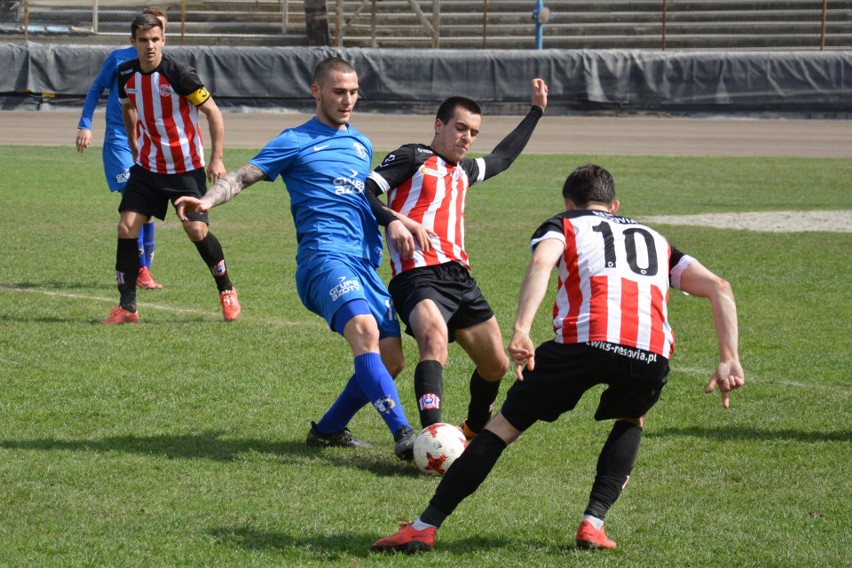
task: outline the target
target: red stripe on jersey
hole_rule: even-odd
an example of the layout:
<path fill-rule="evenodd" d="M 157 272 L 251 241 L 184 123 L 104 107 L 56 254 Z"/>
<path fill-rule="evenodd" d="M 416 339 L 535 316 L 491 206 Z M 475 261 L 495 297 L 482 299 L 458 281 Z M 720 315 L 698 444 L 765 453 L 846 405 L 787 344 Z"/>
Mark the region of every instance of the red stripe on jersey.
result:
<path fill-rule="evenodd" d="M 178 97 L 179 108 L 184 127 L 185 138 L 189 155 L 184 157 L 179 163 L 176 159 L 176 164 L 183 164 L 184 169 L 188 171 L 203 167 L 203 162 L 199 156 L 200 133 L 197 127 L 197 112 L 193 112 L 190 101 L 184 97 Z"/>
<path fill-rule="evenodd" d="M 150 164 L 153 150 L 149 135 L 146 135 L 150 127 L 147 123 L 154 114 L 154 109 L 152 97 L 145 95 L 151 92 L 151 76 L 140 73 L 136 75 L 140 80 L 140 85 L 138 91 L 137 96 L 142 98 L 142 104 L 143 113 L 140 119 L 143 135 L 139 140 L 140 147 L 139 156 L 140 163 L 147 169 L 152 169 Z M 135 107 L 139 108 L 138 103 Z"/>
<path fill-rule="evenodd" d="M 589 301 L 589 323 L 588 336 L 589 340 L 596 340 L 607 341 L 608 335 L 608 304 L 609 278 L 606 276 L 592 276 L 590 279 L 590 285 L 591 293 Z"/>
<path fill-rule="evenodd" d="M 567 297 L 569 309 L 562 323 L 562 342 L 567 344 L 576 343 L 578 339 L 578 317 L 583 299 L 583 295 L 580 286 L 580 279 L 578 267 L 578 257 L 576 245 L 576 237 L 573 225 L 567 220 L 563 220 L 563 224 L 566 244 L 563 260 L 568 273 L 563 283 L 563 292 Z"/>
<path fill-rule="evenodd" d="M 448 167 L 448 174 L 443 178 L 444 197 L 440 206 L 436 213 L 436 231 L 440 237 L 441 251 L 447 257 L 452 259 L 467 260 L 462 255 L 456 252 L 456 245 L 461 251 L 461 216 L 459 210 L 463 192 L 459 190 L 455 177 L 449 173 L 456 169 Z"/>
<path fill-rule="evenodd" d="M 621 315 L 620 344 L 633 347 L 637 347 L 639 322 L 638 310 L 639 312 L 638 300 L 639 294 L 637 281 L 621 278 Z"/>
<path fill-rule="evenodd" d="M 157 92 L 152 92 L 151 95 L 160 101 L 160 110 L 162 118 L 162 126 L 165 131 L 165 141 L 158 130 L 152 127 L 152 136 L 161 151 L 157 161 L 157 171 L 161 173 L 175 173 L 183 170 L 182 154 L 178 145 L 173 144 L 173 140 L 179 137 L 178 130 L 174 121 L 171 97 L 161 95 L 158 88 Z M 160 87 L 168 87 L 169 83 L 164 76 L 160 75 L 159 82 Z"/>
<path fill-rule="evenodd" d="M 666 321 L 664 303 L 665 299 L 664 296 L 656 286 L 651 286 L 651 327 L 649 343 L 649 351 L 656 353 L 665 353 L 664 345 L 666 340 L 664 326 Z"/>
<path fill-rule="evenodd" d="M 198 169 L 204 166 L 203 157 L 203 137 L 198 122 L 198 115 L 197 111 L 193 112 L 190 101 L 182 97 L 181 102 L 182 113 L 186 126 L 186 130 L 192 163 L 193 169 Z"/>

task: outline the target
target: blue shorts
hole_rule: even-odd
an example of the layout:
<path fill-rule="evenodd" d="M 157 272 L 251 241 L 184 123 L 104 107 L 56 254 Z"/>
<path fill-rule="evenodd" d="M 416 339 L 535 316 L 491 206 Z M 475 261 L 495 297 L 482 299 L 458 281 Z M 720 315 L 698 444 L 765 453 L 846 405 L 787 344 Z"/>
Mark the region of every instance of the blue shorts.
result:
<path fill-rule="evenodd" d="M 126 141 L 122 143 L 112 142 L 105 142 L 102 151 L 102 157 L 105 175 L 110 191 L 113 192 L 117 191 L 123 192 L 130 175 L 130 167 L 134 164 L 132 154 Z"/>
<path fill-rule="evenodd" d="M 306 308 L 324 318 L 331 329 L 334 316 L 341 306 L 352 300 L 361 299 L 365 300 L 377 322 L 381 338 L 392 337 L 401 337 L 400 328 L 390 296 L 375 269 L 368 261 L 361 259 L 353 259 L 333 254 L 318 254 L 316 258 L 299 264 L 296 273 L 297 291 L 302 302 Z"/>

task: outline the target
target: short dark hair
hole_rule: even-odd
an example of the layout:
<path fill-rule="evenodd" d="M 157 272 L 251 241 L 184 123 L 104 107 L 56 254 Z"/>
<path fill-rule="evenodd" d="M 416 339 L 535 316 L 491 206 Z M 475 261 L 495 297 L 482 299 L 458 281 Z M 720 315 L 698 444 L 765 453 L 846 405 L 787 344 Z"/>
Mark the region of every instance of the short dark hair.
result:
<path fill-rule="evenodd" d="M 143 9 L 142 14 L 149 14 L 154 16 L 158 18 L 162 18 L 167 23 L 168 19 L 166 12 L 157 7 L 153 6 L 150 6 Z"/>
<path fill-rule="evenodd" d="M 316 66 L 313 75 L 312 82 L 319 83 L 327 78 L 332 72 L 349 73 L 356 73 L 354 67 L 342 59 L 337 57 L 331 57 L 323 60 Z"/>
<path fill-rule="evenodd" d="M 157 27 L 164 31 L 163 25 L 159 18 L 151 14 L 143 13 L 135 17 L 131 25 L 131 37 L 135 38 L 137 30 L 141 29 L 146 31 Z"/>
<path fill-rule="evenodd" d="M 461 107 L 476 115 L 481 115 L 481 110 L 478 104 L 471 99 L 460 96 L 454 96 L 448 98 L 442 102 L 437 111 L 436 118 L 446 125 L 454 116 L 456 108 Z"/>
<path fill-rule="evenodd" d="M 615 201 L 615 185 L 611 174 L 603 168 L 593 164 L 586 164 L 574 170 L 565 181 L 562 192 L 564 198 L 568 199 L 575 205 L 580 208 L 587 206 L 590 201 L 610 205 Z"/>

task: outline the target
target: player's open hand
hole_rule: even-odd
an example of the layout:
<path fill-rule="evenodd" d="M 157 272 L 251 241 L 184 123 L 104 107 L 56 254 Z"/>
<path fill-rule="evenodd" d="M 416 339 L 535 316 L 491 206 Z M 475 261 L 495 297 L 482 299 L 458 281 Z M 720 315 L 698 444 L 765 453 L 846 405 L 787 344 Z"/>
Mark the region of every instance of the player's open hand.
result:
<path fill-rule="evenodd" d="M 719 363 L 704 392 L 710 394 L 717 386 L 722 397 L 723 407 L 727 409 L 730 407 L 729 392 L 744 385 L 744 373 L 739 361 L 724 361 Z"/>
<path fill-rule="evenodd" d="M 92 140 L 92 133 L 90 129 L 80 128 L 78 131 L 76 139 L 76 148 L 79 153 L 83 153 L 90 145 Z"/>
<path fill-rule="evenodd" d="M 540 78 L 536 78 L 532 80 L 532 105 L 540 107 L 542 110 L 546 109 L 548 88 L 544 80 Z"/>
<path fill-rule="evenodd" d="M 210 208 L 201 200 L 195 197 L 183 196 L 175 200 L 174 204 L 179 219 L 183 222 L 187 222 L 186 212 L 193 213 L 206 213 Z"/>
<path fill-rule="evenodd" d="M 519 331 L 515 331 L 509 345 L 509 354 L 515 364 L 515 374 L 520 381 L 524 380 L 523 373 L 524 366 L 530 370 L 534 370 L 535 364 L 535 347 L 529 335 Z"/>

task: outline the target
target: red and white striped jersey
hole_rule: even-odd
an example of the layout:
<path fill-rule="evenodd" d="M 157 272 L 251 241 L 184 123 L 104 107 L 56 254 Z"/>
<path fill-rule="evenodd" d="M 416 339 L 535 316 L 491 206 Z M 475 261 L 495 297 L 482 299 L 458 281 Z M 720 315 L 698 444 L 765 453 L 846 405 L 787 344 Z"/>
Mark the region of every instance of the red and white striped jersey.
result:
<path fill-rule="evenodd" d="M 625 217 L 618 217 L 602 211 L 576 210 L 562 213 L 548 220 L 534 234 L 531 243 L 532 248 L 545 239 L 557 239 L 564 243 L 564 253 L 557 266 L 558 286 L 553 311 L 553 322 L 556 343 L 569 344 L 601 341 L 644 350 L 670 359 L 676 338 L 668 321 L 667 308 L 670 286 L 679 287 L 681 273 L 694 259 L 672 247 L 662 235 L 648 227 Z"/>
<path fill-rule="evenodd" d="M 122 105 L 130 101 L 137 110 L 138 117 L 136 131 L 139 147 L 137 164 L 154 173 L 170 174 L 181 173 L 203 168 L 205 164 L 202 135 L 199 126 L 197 107 L 209 100 L 210 94 L 201 82 L 194 69 L 182 63 L 174 61 L 164 54 L 160 65 L 151 73 L 142 72 L 138 58 L 122 63 L 118 68 L 119 98 Z"/>
<path fill-rule="evenodd" d="M 447 161 L 428 146 L 420 144 L 409 144 L 402 147 L 387 156 L 379 167 L 369 174 L 368 179 L 376 183 L 384 193 L 388 193 L 388 207 L 416 221 L 437 234 L 432 239 L 432 251 L 424 252 L 417 246 L 413 258 L 404 260 L 390 242 L 389 247 L 393 275 L 418 267 L 432 266 L 455 261 L 470 269 L 468 257 L 464 249 L 464 213 L 466 194 L 470 186 L 485 180 L 485 161 L 481 158 L 475 160 L 466 158 L 457 164 Z"/>

